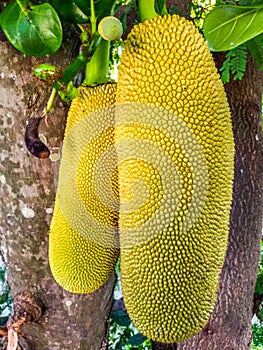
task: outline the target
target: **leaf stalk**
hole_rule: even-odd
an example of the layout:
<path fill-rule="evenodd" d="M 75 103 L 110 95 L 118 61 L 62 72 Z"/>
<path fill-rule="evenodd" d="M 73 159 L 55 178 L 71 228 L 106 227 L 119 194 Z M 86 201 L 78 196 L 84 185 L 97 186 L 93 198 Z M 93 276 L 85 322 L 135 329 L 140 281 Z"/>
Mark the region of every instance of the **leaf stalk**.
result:
<path fill-rule="evenodd" d="M 145 19 L 146 20 L 156 17 L 158 15 L 155 10 L 155 0 L 138 0 L 139 9 L 141 20 L 142 23 Z"/>

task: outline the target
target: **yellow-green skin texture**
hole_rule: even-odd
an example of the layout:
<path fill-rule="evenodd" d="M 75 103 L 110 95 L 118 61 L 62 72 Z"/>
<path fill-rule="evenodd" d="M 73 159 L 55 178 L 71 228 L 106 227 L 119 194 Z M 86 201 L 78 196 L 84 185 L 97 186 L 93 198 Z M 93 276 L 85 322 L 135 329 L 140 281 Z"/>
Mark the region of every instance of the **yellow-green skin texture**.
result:
<path fill-rule="evenodd" d="M 54 212 L 50 228 L 49 243 L 49 257 L 51 270 L 56 281 L 66 290 L 76 293 L 92 293 L 105 283 L 114 269 L 119 252 L 116 238 L 117 212 L 113 202 L 111 206 L 104 205 L 102 199 L 107 199 L 108 194 L 105 183 L 101 194 L 101 198 L 97 196 L 95 182 L 101 172 L 95 167 L 105 151 L 112 146 L 114 139 L 114 108 L 116 88 L 116 84 L 106 84 L 91 88 L 81 88 L 78 95 L 73 101 L 68 116 L 63 146 Z M 102 166 L 116 167 L 116 155 L 114 149 L 107 156 L 107 163 L 103 159 Z M 112 178 L 112 186 L 117 188 L 117 178 Z M 110 200 L 114 201 L 111 196 Z"/>
<path fill-rule="evenodd" d="M 227 247 L 232 190 L 234 159 L 234 146 L 229 108 L 222 84 L 209 51 L 202 37 L 192 23 L 175 15 L 154 18 L 135 26 L 126 41 L 120 67 L 116 101 L 116 130 L 115 135 L 117 148 L 120 206 L 119 222 L 121 283 L 125 306 L 136 327 L 147 337 L 156 341 L 166 343 L 179 342 L 190 338 L 205 326 L 214 307 L 220 275 Z M 144 197 L 146 204 L 141 203 L 137 209 L 134 203 Z M 166 197 L 169 197 L 168 204 L 163 206 Z"/>

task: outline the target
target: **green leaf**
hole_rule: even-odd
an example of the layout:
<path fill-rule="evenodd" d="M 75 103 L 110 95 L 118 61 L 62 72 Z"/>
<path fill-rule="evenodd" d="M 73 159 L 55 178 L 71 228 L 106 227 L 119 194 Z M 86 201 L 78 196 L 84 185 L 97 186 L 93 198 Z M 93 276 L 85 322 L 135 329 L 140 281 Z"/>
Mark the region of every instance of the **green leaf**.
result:
<path fill-rule="evenodd" d="M 0 24 L 8 40 L 16 49 L 25 54 L 35 56 L 41 56 L 53 53 L 59 49 L 62 41 L 62 27 L 58 16 L 56 12 L 50 4 L 33 5 L 25 7 L 19 6 L 17 2 L 12 2 L 4 9 L 0 16 Z"/>
<path fill-rule="evenodd" d="M 138 346 L 144 342 L 147 338 L 148 337 L 146 337 L 140 333 L 138 333 L 129 338 L 128 343 L 132 345 L 133 346 Z"/>
<path fill-rule="evenodd" d="M 116 0 L 94 0 L 94 5 L 95 13 L 97 20 L 99 20 L 105 16 L 112 15 L 112 12 L 115 5 Z M 89 17 L 91 16 L 91 11 L 90 0 L 75 0 L 76 5 Z"/>
<path fill-rule="evenodd" d="M 206 40 L 211 51 L 225 51 L 234 48 L 258 35 L 263 32 L 263 5 L 251 7 L 245 6 L 238 6 L 227 5 L 214 8 L 206 17 L 204 20 L 203 29 Z"/>
<path fill-rule="evenodd" d="M 0 326 L 1 326 L 5 325 L 8 320 L 8 317 L 0 317 Z"/>
<path fill-rule="evenodd" d="M 263 35 L 261 34 L 259 35 L 247 42 L 247 46 L 256 62 L 260 70 L 261 69 L 262 71 L 263 67 Z"/>
<path fill-rule="evenodd" d="M 159 15 L 163 15 L 167 14 L 166 1 L 167 0 L 155 0 L 155 10 Z"/>
<path fill-rule="evenodd" d="M 58 90 L 58 93 L 62 100 L 68 103 L 74 99 L 78 94 L 78 89 L 73 85 L 72 80 L 67 86 L 66 91 L 60 90 Z"/>
<path fill-rule="evenodd" d="M 74 23 L 84 23 L 89 21 L 88 13 L 88 9 L 83 5 L 87 5 L 87 1 L 79 1 L 80 5 L 82 5 L 83 10 L 82 10 L 77 1 L 71 0 L 63 0 L 63 2 L 60 0 L 50 0 L 49 2 L 54 8 L 57 12 L 61 19 L 65 21 L 65 22 Z"/>
<path fill-rule="evenodd" d="M 261 295 L 263 295 L 263 274 L 262 272 L 258 274 L 257 280 L 255 288 L 255 293 L 257 293 Z"/>
<path fill-rule="evenodd" d="M 49 0 L 49 2 L 55 9 L 62 20 L 66 22 L 73 23 L 88 23 L 91 15 L 90 4 L 90 0 Z M 95 15 L 98 21 L 105 16 L 112 14 L 112 10 L 116 0 L 94 0 Z"/>
<path fill-rule="evenodd" d="M 230 76 L 233 75 L 233 80 L 242 79 L 244 75 L 246 69 L 247 55 L 247 49 L 246 44 L 243 44 L 227 52 L 226 57 L 220 70 L 222 74 L 221 78 L 224 83 L 226 83 L 230 81 Z"/>
<path fill-rule="evenodd" d="M 9 294 L 10 293 L 6 292 L 0 295 L 0 304 L 4 304 L 8 299 L 9 298 Z"/>
<path fill-rule="evenodd" d="M 115 0 L 94 0 L 94 5 L 96 18 L 99 19 L 100 19 L 105 16 L 113 14 L 111 13 L 115 3 Z M 82 10 L 84 13 L 87 9 L 88 16 L 92 15 L 91 14 L 90 7 L 90 0 L 76 0 L 76 3 Z"/>
<path fill-rule="evenodd" d="M 178 7 L 177 6 L 173 6 L 169 8 L 168 11 L 169 14 L 175 14 L 179 15 L 180 13 L 180 11 Z"/>
<path fill-rule="evenodd" d="M 63 72 L 61 68 L 45 63 L 46 64 L 41 64 L 34 68 L 33 75 L 34 75 L 41 80 L 45 81 L 46 82 L 51 85 L 54 82 L 58 80 L 63 76 Z"/>
<path fill-rule="evenodd" d="M 5 270 L 0 270 L 0 281 L 3 282 L 4 282 L 6 278 L 6 274 Z"/>
<path fill-rule="evenodd" d="M 112 317 L 115 322 L 121 326 L 128 327 L 131 323 L 131 321 L 127 313 L 121 310 L 117 310 L 119 311 L 113 311 L 112 313 Z"/>
<path fill-rule="evenodd" d="M 235 52 L 232 55 L 231 70 L 233 75 L 234 73 L 234 80 L 242 79 L 244 75 L 246 69 L 247 55 L 247 49 L 246 44 L 243 44 L 232 50 L 231 51 Z"/>

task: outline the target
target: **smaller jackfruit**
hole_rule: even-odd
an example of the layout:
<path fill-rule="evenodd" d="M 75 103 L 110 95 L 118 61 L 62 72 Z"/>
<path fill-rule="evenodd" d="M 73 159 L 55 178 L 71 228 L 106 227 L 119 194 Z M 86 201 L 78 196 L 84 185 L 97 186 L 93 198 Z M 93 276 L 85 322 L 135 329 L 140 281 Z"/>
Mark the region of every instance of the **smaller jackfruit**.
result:
<path fill-rule="evenodd" d="M 112 171 L 113 177 L 107 172 L 116 167 L 116 153 L 113 146 L 114 136 L 114 109 L 116 84 L 104 84 L 92 88 L 88 87 L 79 89 L 79 94 L 73 101 L 69 112 L 63 145 L 55 207 L 50 229 L 49 242 L 49 253 L 50 265 L 54 278 L 66 290 L 76 293 L 91 293 L 104 284 L 111 275 L 118 257 L 118 238 L 116 240 L 118 199 L 117 173 Z"/>
<path fill-rule="evenodd" d="M 99 23 L 98 27 L 98 31 L 102 38 L 108 41 L 115 41 L 120 39 L 123 33 L 123 29 L 121 21 L 117 18 L 113 16 L 107 16 L 102 19 Z"/>

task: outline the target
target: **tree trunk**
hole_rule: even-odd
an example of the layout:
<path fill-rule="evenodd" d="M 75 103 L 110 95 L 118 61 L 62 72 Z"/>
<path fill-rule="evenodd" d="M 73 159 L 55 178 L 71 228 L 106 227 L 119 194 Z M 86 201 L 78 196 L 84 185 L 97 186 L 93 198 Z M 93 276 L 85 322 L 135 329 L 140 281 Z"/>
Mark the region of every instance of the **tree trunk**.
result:
<path fill-rule="evenodd" d="M 24 131 L 28 117 L 39 115 L 43 109 L 52 90 L 33 81 L 32 70 L 36 65 L 47 61 L 52 64 L 64 66 L 68 65 L 71 46 L 67 43 L 57 54 L 47 58 L 25 57 L 5 42 L 0 44 L 0 122 L 1 128 L 0 135 L 0 155 L 1 159 L 0 170 L 0 211 L 1 253 L 8 267 L 8 281 L 12 297 L 17 295 L 14 302 L 14 314 L 9 321 L 10 328 L 25 322 L 21 329 L 19 341 L 23 349 L 48 350 L 60 349 L 65 350 L 69 349 L 98 350 L 103 348 L 103 340 L 106 333 L 111 306 L 115 275 L 113 274 L 108 283 L 95 293 L 88 295 L 78 295 L 65 292 L 52 278 L 48 263 L 48 235 L 55 195 L 55 183 L 57 179 L 59 161 L 38 159 L 27 152 L 24 142 Z M 46 136 L 53 160 L 59 157 L 60 150 L 68 107 L 57 99 L 55 108 L 49 118 L 49 129 L 42 123 L 40 132 Z M 36 319 L 35 323 L 25 323 Z"/>

